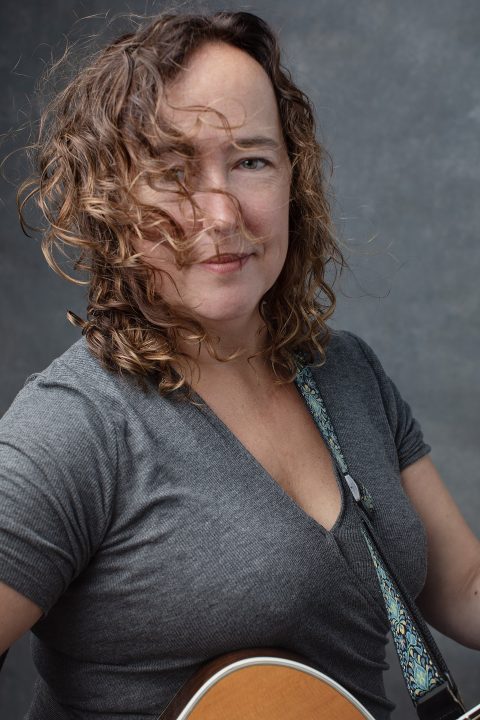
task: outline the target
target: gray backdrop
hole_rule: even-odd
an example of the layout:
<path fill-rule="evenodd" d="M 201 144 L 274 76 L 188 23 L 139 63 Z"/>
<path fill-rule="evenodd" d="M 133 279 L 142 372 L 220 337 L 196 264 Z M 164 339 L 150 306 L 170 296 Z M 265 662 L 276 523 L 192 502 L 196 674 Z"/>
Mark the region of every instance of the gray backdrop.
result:
<path fill-rule="evenodd" d="M 320 122 L 319 133 L 334 157 L 335 221 L 352 269 L 337 283 L 338 307 L 334 324 L 360 333 L 373 347 L 413 408 L 433 449 L 433 457 L 471 526 L 479 532 L 479 370 L 480 254 L 479 250 L 480 110 L 480 2 L 473 0 L 386 0 L 258 0 L 247 5 L 227 2 L 208 7 L 246 9 L 261 15 L 278 30 L 295 79 L 313 98 Z M 0 194 L 2 221 L 0 226 L 1 352 L 0 414 L 5 410 L 29 373 L 43 368 L 79 336 L 64 318 L 67 307 L 83 314 L 83 292 L 56 277 L 43 261 L 37 241 L 23 237 L 16 221 L 13 185 L 2 182 Z M 105 2 L 3 1 L 0 16 L 4 41 L 0 56 L 2 79 L 1 123 L 4 132 L 22 123 L 34 84 L 51 52 L 60 53 L 63 33 L 95 32 L 99 23 L 92 19 L 75 26 L 76 19 L 109 9 Z M 34 673 L 25 637 L 13 647 L 0 679 L 0 705 L 2 717 L 17 720 L 28 705 Z M 480 701 L 480 655 L 436 634 L 469 704 Z M 394 657 L 390 652 L 391 667 L 386 686 L 398 706 L 395 719 L 414 718 Z M 111 10 L 144 10 L 145 2 L 111 3 Z M 10 178 L 22 177 L 22 163 L 14 158 L 6 166 Z M 25 141 L 25 137 L 7 138 L 0 149 L 2 155 Z"/>

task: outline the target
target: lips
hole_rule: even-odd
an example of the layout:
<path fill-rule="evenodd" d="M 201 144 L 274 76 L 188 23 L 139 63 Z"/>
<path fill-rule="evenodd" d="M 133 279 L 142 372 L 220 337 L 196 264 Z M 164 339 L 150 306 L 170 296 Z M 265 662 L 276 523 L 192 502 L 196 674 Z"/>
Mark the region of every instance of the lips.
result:
<path fill-rule="evenodd" d="M 213 256 L 202 262 L 197 267 L 203 267 L 205 272 L 212 273 L 218 276 L 226 276 L 235 275 L 241 272 L 250 259 L 255 253 L 243 254 L 225 254 L 227 253 Z"/>
<path fill-rule="evenodd" d="M 205 263 L 211 263 L 220 264 L 237 261 L 247 256 L 247 254 L 222 254 L 218 255 L 215 255 L 202 262 Z"/>

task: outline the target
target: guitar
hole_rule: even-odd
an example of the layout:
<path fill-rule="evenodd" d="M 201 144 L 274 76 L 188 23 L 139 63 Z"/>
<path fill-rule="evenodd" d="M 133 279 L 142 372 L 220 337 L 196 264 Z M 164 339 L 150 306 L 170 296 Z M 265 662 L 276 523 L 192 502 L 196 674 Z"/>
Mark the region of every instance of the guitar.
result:
<path fill-rule="evenodd" d="M 310 666 L 299 655 L 275 649 L 263 648 L 259 649 L 233 652 L 219 657 L 202 667 L 178 692 L 157 720 L 366 720 L 375 720 L 354 696 L 332 679 Z M 480 720 L 480 704 L 461 716 L 457 720 Z"/>

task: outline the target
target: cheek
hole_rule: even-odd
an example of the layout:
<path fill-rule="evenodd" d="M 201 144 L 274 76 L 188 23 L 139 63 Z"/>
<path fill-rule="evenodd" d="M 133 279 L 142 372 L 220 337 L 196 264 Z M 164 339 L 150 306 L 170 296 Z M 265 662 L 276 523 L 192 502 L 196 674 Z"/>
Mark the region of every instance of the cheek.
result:
<path fill-rule="evenodd" d="M 184 219 L 192 214 L 191 205 L 187 200 L 174 191 L 154 189 L 141 183 L 136 189 L 136 196 L 140 202 L 154 210 L 159 210 L 165 214 L 154 219 L 163 222 L 164 231 L 169 232 L 174 232 L 174 228 L 170 226 L 169 220 L 170 218 L 180 227 L 186 232 L 188 229 L 188 224 Z M 150 246 L 153 248 L 155 244 L 153 241 Z M 156 234 L 154 229 L 153 236 Z M 168 245 L 167 254 L 169 249 Z"/>
<path fill-rule="evenodd" d="M 133 253 L 142 253 L 141 263 L 155 269 L 155 286 L 157 290 L 163 289 L 172 285 L 169 274 L 176 283 L 180 278 L 179 270 L 176 266 L 174 252 L 168 244 L 157 242 L 153 240 L 140 240 L 137 238 L 131 241 L 132 249 Z"/>
<path fill-rule="evenodd" d="M 157 242 L 148 240 L 144 240 L 140 241 L 136 240 L 132 243 L 134 252 L 138 253 L 142 253 L 142 261 L 151 266 L 157 268 L 169 266 L 173 261 L 173 253 L 167 250 L 165 246 Z"/>
<path fill-rule="evenodd" d="M 266 240 L 276 238 L 277 240 L 283 235 L 288 238 L 289 206 L 289 187 L 284 188 L 275 188 L 275 193 L 268 189 L 264 192 L 260 189 L 255 193 L 250 194 L 248 198 L 240 199 L 244 219 L 251 230 L 257 230 L 256 234 L 264 236 Z"/>

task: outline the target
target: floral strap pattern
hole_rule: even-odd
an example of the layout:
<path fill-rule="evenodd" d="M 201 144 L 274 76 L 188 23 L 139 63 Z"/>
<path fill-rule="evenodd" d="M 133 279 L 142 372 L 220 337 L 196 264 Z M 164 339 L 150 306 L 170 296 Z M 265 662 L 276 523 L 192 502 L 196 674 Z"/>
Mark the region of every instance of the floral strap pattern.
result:
<path fill-rule="evenodd" d="M 406 684 L 412 700 L 415 704 L 430 691 L 446 683 L 446 678 L 439 670 L 426 646 L 413 618 L 407 608 L 395 583 L 380 558 L 375 548 L 373 540 L 363 528 L 363 535 L 373 561 L 391 627 L 392 634 Z M 373 501 L 367 489 L 360 483 L 353 480 L 348 472 L 348 468 L 326 408 L 317 385 L 309 367 L 303 363 L 305 359 L 302 353 L 296 353 L 297 373 L 295 382 L 322 435 L 345 479 L 357 503 L 370 515 L 374 508 Z"/>
<path fill-rule="evenodd" d="M 386 570 L 365 531 L 362 531 L 373 561 L 384 600 L 391 627 L 393 638 L 406 684 L 414 704 L 431 690 L 445 683 L 445 678 L 440 673 L 435 663 L 427 649 L 413 619 L 402 600 L 399 592 L 394 582 Z"/>
<path fill-rule="evenodd" d="M 365 511 L 370 514 L 373 510 L 373 500 L 367 489 L 360 483 L 355 481 L 348 472 L 348 468 L 326 408 L 316 383 L 309 367 L 303 364 L 303 354 L 297 353 L 297 373 L 295 382 L 320 431 L 336 462 L 349 488 L 357 503 L 360 503 Z"/>

